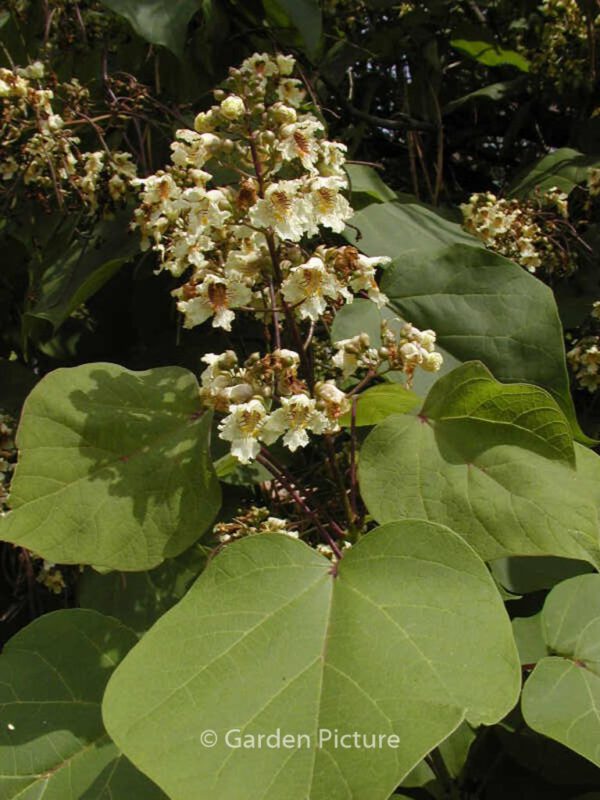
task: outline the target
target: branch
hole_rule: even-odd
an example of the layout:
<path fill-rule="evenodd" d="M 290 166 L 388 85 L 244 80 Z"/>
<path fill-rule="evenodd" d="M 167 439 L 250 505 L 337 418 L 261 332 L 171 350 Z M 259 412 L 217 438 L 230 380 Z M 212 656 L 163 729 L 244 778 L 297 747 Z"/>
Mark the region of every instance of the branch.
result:
<path fill-rule="evenodd" d="M 327 87 L 334 95 L 340 104 L 350 115 L 367 122 L 376 127 L 384 128 L 392 130 L 413 130 L 434 131 L 438 128 L 434 123 L 423 120 L 418 120 L 403 112 L 398 112 L 394 118 L 386 118 L 375 115 L 357 108 L 346 98 L 337 91 L 337 89 L 328 79 L 321 75 L 321 78 Z"/>

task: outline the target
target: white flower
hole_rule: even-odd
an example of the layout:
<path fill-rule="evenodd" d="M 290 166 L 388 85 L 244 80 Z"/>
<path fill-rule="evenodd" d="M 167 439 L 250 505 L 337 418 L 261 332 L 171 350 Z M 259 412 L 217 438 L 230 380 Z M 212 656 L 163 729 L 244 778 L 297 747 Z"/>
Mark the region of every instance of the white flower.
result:
<path fill-rule="evenodd" d="M 44 123 L 50 131 L 55 132 L 63 128 L 64 126 L 64 121 L 62 117 L 58 114 L 51 114 Z"/>
<path fill-rule="evenodd" d="M 292 305 L 299 304 L 299 314 L 302 319 L 307 318 L 316 321 L 321 317 L 327 306 L 327 298 L 334 300 L 340 296 L 341 287 L 335 276 L 328 271 L 322 259 L 314 255 L 304 264 L 292 268 L 288 276 L 282 284 L 282 291 L 285 298 Z"/>
<path fill-rule="evenodd" d="M 263 403 L 256 398 L 245 403 L 235 404 L 230 407 L 230 413 L 219 423 L 219 437 L 226 441 L 231 442 L 231 452 L 241 463 L 246 464 L 256 457 L 260 450 L 259 438 L 262 432 L 267 416 Z"/>
<path fill-rule="evenodd" d="M 320 158 L 318 164 L 320 174 L 326 177 L 338 177 L 347 180 L 346 174 L 343 169 L 346 159 L 347 147 L 342 143 L 325 140 L 320 143 Z"/>
<path fill-rule="evenodd" d="M 323 131 L 323 125 L 315 118 L 306 118 L 294 123 L 285 125 L 280 130 L 279 150 L 284 161 L 292 161 L 298 158 L 306 170 L 313 173 L 317 172 L 315 165 L 320 155 L 319 141 L 314 135 L 319 131 Z"/>
<path fill-rule="evenodd" d="M 377 366 L 379 362 L 378 354 L 376 349 L 370 346 L 370 336 L 366 333 L 362 333 L 351 338 L 335 342 L 334 346 L 338 349 L 332 360 L 334 366 L 343 372 L 343 377 L 348 377 L 354 373 L 361 367 L 368 367 L 372 368 Z"/>
<path fill-rule="evenodd" d="M 434 351 L 436 336 L 435 331 L 427 329 L 422 331 L 409 323 L 405 323 L 400 330 L 399 345 L 395 356 L 394 334 L 388 327 L 382 333 L 382 337 L 385 341 L 389 354 L 390 365 L 395 368 L 400 367 L 407 376 L 409 386 L 415 370 L 418 366 L 426 371 L 433 372 L 438 371 L 442 365 L 443 361 L 442 355 Z"/>
<path fill-rule="evenodd" d="M 365 291 L 370 299 L 380 308 L 384 306 L 387 302 L 387 297 L 381 291 L 375 277 L 375 271 L 377 266 L 383 266 L 391 263 L 391 258 L 387 257 L 368 257 L 356 251 L 352 247 L 352 252 L 356 254 L 351 258 L 351 270 L 350 274 L 349 285 L 353 292 L 357 293 L 361 291 Z M 350 249 L 346 247 L 346 252 Z"/>
<path fill-rule="evenodd" d="M 184 167 L 189 166 L 198 168 L 202 168 L 220 146 L 222 142 L 220 138 L 211 132 L 199 133 L 189 129 L 181 129 L 176 131 L 176 140 L 171 145 L 172 154 L 171 159 L 174 164 L 180 167 Z"/>
<path fill-rule="evenodd" d="M 245 371 L 236 369 L 238 363 L 236 354 L 230 350 L 218 355 L 210 353 L 201 358 L 208 365 L 201 375 L 201 396 L 204 403 L 220 411 L 228 412 L 232 404 L 240 404 L 250 401 L 255 393 L 252 385 L 244 380 Z"/>
<path fill-rule="evenodd" d="M 260 77 L 271 77 L 277 74 L 279 68 L 277 63 L 268 53 L 254 53 L 253 55 L 244 60 L 240 68 L 241 71 L 249 71 L 254 73 Z"/>
<path fill-rule="evenodd" d="M 295 61 L 294 57 L 290 55 L 286 55 L 278 54 L 275 58 L 277 66 L 281 75 L 284 76 L 288 76 L 292 74 L 295 65 Z"/>
<path fill-rule="evenodd" d="M 45 68 L 43 63 L 39 61 L 36 61 L 26 67 L 21 71 L 24 77 L 32 79 L 40 79 L 44 77 L 45 72 Z"/>
<path fill-rule="evenodd" d="M 335 561 L 337 560 L 337 555 L 335 554 L 331 545 L 323 543 L 318 543 L 315 548 L 319 553 L 330 560 Z M 347 541 L 342 541 L 338 543 L 338 547 L 341 551 L 348 549 L 353 545 Z"/>
<path fill-rule="evenodd" d="M 350 401 L 344 392 L 337 387 L 334 381 L 329 381 L 315 384 L 315 395 L 318 401 L 318 407 L 323 409 L 330 422 L 328 430 L 329 433 L 337 432 L 339 429 L 338 419 L 350 410 L 351 405 Z"/>
<path fill-rule="evenodd" d="M 306 94 L 305 90 L 302 87 L 302 83 L 296 79 L 288 78 L 280 82 L 277 87 L 277 93 L 281 101 L 293 107 L 298 108 L 304 101 Z"/>
<path fill-rule="evenodd" d="M 430 372 L 434 372 L 438 371 L 441 367 L 443 363 L 443 359 L 442 355 L 438 352 L 431 352 L 424 356 L 421 365 L 420 365 L 423 370 Z"/>
<path fill-rule="evenodd" d="M 340 180 L 336 178 L 317 178 L 311 182 L 311 190 L 309 195 L 312 208 L 314 226 L 325 226 L 338 233 L 343 232 L 347 220 L 353 215 L 353 211 L 347 200 L 340 192 Z"/>
<path fill-rule="evenodd" d="M 282 366 L 289 369 L 290 368 L 297 369 L 300 363 L 300 358 L 298 352 L 287 349 L 277 349 L 272 352 L 272 356 L 275 361 L 281 362 Z"/>
<path fill-rule="evenodd" d="M 263 233 L 248 231 L 249 235 L 242 238 L 238 239 L 238 246 L 233 248 L 228 252 L 224 267 L 226 273 L 233 271 L 240 273 L 249 279 L 255 280 L 260 276 L 261 268 L 270 264 L 270 259 Z"/>
<path fill-rule="evenodd" d="M 280 533 L 288 536 L 291 538 L 298 539 L 299 535 L 297 531 L 288 529 L 288 521 L 284 519 L 275 517 L 268 517 L 262 525 L 262 533 Z"/>
<path fill-rule="evenodd" d="M 299 241 L 302 237 L 312 226 L 311 215 L 311 209 L 300 191 L 302 182 L 298 180 L 284 180 L 272 184 L 267 188 L 264 198 L 259 200 L 252 208 L 250 212 L 250 222 L 257 227 L 272 228 L 279 237 L 292 241 Z"/>
<path fill-rule="evenodd" d="M 286 398 L 281 398 L 281 408 L 271 413 L 263 428 L 261 436 L 266 443 L 271 443 L 285 433 L 282 443 L 293 452 L 300 447 L 305 447 L 309 442 L 308 431 L 318 434 L 324 433 L 328 429 L 329 421 L 325 415 L 316 409 L 316 401 L 303 394 L 299 394 Z"/>
<path fill-rule="evenodd" d="M 221 102 L 220 107 L 221 114 L 228 120 L 236 120 L 241 118 L 245 113 L 245 107 L 243 99 L 236 95 L 230 95 Z"/>
<path fill-rule="evenodd" d="M 227 279 L 211 274 L 207 274 L 201 284 L 195 286 L 196 296 L 186 299 L 182 299 L 177 303 L 178 310 L 185 315 L 184 327 L 189 329 L 195 327 L 214 315 L 212 327 L 221 327 L 228 331 L 231 331 L 231 324 L 235 317 L 234 312 L 230 309 L 245 305 L 250 302 L 252 295 L 250 289 L 232 275 Z M 182 296 L 182 289 L 175 290 L 176 296 Z"/>

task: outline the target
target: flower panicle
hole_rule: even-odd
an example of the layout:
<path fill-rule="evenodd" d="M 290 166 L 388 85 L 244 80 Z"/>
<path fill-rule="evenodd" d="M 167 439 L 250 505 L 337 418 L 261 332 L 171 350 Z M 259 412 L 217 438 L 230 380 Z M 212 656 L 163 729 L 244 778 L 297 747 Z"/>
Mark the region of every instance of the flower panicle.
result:
<path fill-rule="evenodd" d="M 173 293 L 187 329 L 210 321 L 213 327 L 231 331 L 238 313 L 251 314 L 274 331 L 272 352 L 263 355 L 254 352 L 242 364 L 233 350 L 205 355 L 201 384 L 201 401 L 223 416 L 218 426 L 220 438 L 230 443 L 231 453 L 244 465 L 257 457 L 262 447 L 279 441 L 292 452 L 307 446 L 313 436 L 338 434 L 341 418 L 351 410 L 349 394 L 337 385 L 368 364 L 375 374 L 385 361 L 388 369 L 403 371 L 409 383 L 416 368 L 439 370 L 441 356 L 434 352 L 435 333 L 405 326 L 400 333 L 383 328 L 381 348 L 371 348 L 364 335 L 355 349 L 338 342 L 338 353 L 320 366 L 318 381 L 307 349 L 317 326 L 360 295 L 381 308 L 388 302 L 377 281 L 377 270 L 391 263 L 388 257 L 367 257 L 350 245 L 336 246 L 323 240 L 323 231 L 341 234 L 354 211 L 345 195 L 349 182 L 344 168 L 346 147 L 327 139 L 324 124 L 310 109 L 303 83 L 294 76 L 295 62 L 291 56 L 256 53 L 243 62 L 214 94 L 215 104 L 195 117 L 194 129 L 179 129 L 172 145 L 170 166 L 136 182 L 140 199 L 133 225 L 140 230 L 143 248 L 152 248 L 159 257 L 159 268 L 185 280 Z M 294 351 L 281 346 L 280 318 L 293 328 Z M 216 174 L 228 177 L 217 187 Z"/>

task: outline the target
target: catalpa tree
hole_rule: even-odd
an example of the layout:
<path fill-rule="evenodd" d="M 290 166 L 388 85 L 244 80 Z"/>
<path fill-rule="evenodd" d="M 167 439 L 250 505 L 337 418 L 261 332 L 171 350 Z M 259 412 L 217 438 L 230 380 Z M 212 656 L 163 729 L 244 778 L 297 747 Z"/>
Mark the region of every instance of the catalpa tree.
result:
<path fill-rule="evenodd" d="M 600 789 L 600 461 L 599 457 L 600 293 L 597 249 L 600 185 L 597 78 L 600 11 L 594 2 L 444 2 L 229 0 L 168 4 L 149 0 L 10 0 L 0 14 L 1 185 L 3 266 L 0 283 L 0 504 L 4 649 L 0 657 L 0 794 L 2 798 L 192 800 L 493 800 L 500 797 L 593 798 Z"/>

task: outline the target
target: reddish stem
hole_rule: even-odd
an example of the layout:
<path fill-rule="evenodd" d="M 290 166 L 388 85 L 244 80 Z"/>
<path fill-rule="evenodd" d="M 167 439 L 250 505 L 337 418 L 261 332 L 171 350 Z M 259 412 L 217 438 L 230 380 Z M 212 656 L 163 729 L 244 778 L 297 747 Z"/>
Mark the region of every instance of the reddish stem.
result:
<path fill-rule="evenodd" d="M 256 460 L 270 472 L 273 476 L 290 494 L 303 513 L 309 518 L 325 541 L 331 548 L 338 559 L 342 559 L 342 553 L 337 544 L 333 538 L 321 522 L 317 514 L 306 502 L 286 475 L 278 470 L 265 454 L 271 455 L 263 447 L 263 451 L 258 455 Z"/>

